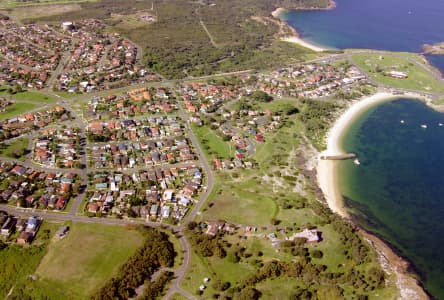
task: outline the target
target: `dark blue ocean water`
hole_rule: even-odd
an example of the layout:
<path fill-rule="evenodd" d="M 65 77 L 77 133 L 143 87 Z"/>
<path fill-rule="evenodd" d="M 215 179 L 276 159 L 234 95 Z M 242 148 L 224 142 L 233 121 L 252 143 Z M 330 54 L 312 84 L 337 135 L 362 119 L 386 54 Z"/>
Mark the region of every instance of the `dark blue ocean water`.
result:
<path fill-rule="evenodd" d="M 341 191 L 346 198 L 346 203 L 361 225 L 376 233 L 388 241 L 413 263 L 427 290 L 437 299 L 444 299 L 444 206 L 444 125 L 440 127 L 439 123 L 444 124 L 444 114 L 436 112 L 417 100 L 407 99 L 401 99 L 382 104 L 357 120 L 351 129 L 346 132 L 343 141 L 344 150 L 358 154 L 361 165 L 357 166 L 350 161 L 339 163 L 339 179 Z M 421 128 L 422 123 L 428 128 Z"/>
<path fill-rule="evenodd" d="M 369 1 L 349 0 L 338 0 L 336 9 L 325 11 L 292 11 L 283 16 L 288 23 L 294 27 L 301 33 L 302 37 L 322 45 L 338 48 L 367 48 L 397 51 L 404 51 L 419 52 L 424 43 L 434 43 L 444 41 L 444 0 L 373 0 Z"/>
<path fill-rule="evenodd" d="M 435 43 L 444 41 L 444 0 L 373 0 L 369 1 L 351 0 L 338 0 L 336 9 L 324 11 L 292 11 L 282 16 L 289 24 L 298 30 L 302 38 L 320 45 L 338 49 L 353 48 L 362 48 L 397 51 L 421 52 L 423 43 Z M 443 58 L 441 58 L 441 69 L 444 73 Z"/>
<path fill-rule="evenodd" d="M 444 55 L 427 55 L 426 57 L 429 62 L 440 70 L 443 75 L 444 75 Z"/>

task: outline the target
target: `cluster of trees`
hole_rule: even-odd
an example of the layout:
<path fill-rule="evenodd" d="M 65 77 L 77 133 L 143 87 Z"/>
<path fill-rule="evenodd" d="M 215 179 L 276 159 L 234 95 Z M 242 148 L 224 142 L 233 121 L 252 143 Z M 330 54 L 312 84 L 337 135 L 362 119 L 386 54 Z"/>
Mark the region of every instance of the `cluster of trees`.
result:
<path fill-rule="evenodd" d="M 145 287 L 143 293 L 136 299 L 141 300 L 153 300 L 158 299 L 160 295 L 161 295 L 169 281 L 173 280 L 174 272 L 164 271 L 159 276 L 154 282 L 147 282 L 145 283 Z"/>
<path fill-rule="evenodd" d="M 302 99 L 303 107 L 299 116 L 300 120 L 305 124 L 306 134 L 315 147 L 322 148 L 322 144 L 324 136 L 336 113 L 341 107 L 337 102 L 316 100 L 308 99 Z"/>
<path fill-rule="evenodd" d="M 217 257 L 222 258 L 226 257 L 227 253 L 225 246 L 231 246 L 221 239 L 220 233 L 215 236 L 208 235 L 199 230 L 198 225 L 192 230 L 188 230 L 187 232 L 190 242 L 195 250 L 204 257 L 210 257 L 214 255 Z"/>
<path fill-rule="evenodd" d="M 349 259 L 351 259 L 358 265 L 371 261 L 369 248 L 362 240 L 356 232 L 356 229 L 349 223 L 345 222 L 338 217 L 333 220 L 332 225 L 335 230 L 336 231 L 341 234 L 341 241 L 349 250 L 345 253 Z"/>
<path fill-rule="evenodd" d="M 251 98 L 255 101 L 260 102 L 271 102 L 273 99 L 273 97 L 267 93 L 263 91 L 257 90 L 251 94 Z"/>
<path fill-rule="evenodd" d="M 107 281 L 103 287 L 98 290 L 92 298 L 93 300 L 108 299 L 126 299 L 135 295 L 134 289 L 144 283 L 144 280 L 150 277 L 161 267 L 169 267 L 173 266 L 175 254 L 173 245 L 168 239 L 168 235 L 151 228 L 144 228 L 143 232 L 145 236 L 145 241 L 143 245 L 124 265 L 120 267 L 118 274 L 113 278 Z M 158 282 L 159 286 L 163 282 Z"/>
<path fill-rule="evenodd" d="M 295 262 L 291 262 L 271 261 L 266 263 L 255 273 L 248 276 L 235 288 L 228 290 L 231 292 L 238 295 L 246 289 L 253 289 L 257 284 L 266 280 L 281 277 L 295 278 L 306 284 L 306 287 L 297 287 L 291 299 L 313 299 L 313 297 L 323 299 L 343 299 L 345 290 L 342 286 L 351 286 L 360 291 L 361 295 L 357 295 L 358 299 L 367 299 L 366 292 L 385 286 L 385 274 L 380 268 L 372 267 L 366 276 L 358 271 L 352 270 L 348 272 L 340 272 L 336 273 L 328 272 L 325 265 L 311 263 L 309 258 L 305 258 Z"/>

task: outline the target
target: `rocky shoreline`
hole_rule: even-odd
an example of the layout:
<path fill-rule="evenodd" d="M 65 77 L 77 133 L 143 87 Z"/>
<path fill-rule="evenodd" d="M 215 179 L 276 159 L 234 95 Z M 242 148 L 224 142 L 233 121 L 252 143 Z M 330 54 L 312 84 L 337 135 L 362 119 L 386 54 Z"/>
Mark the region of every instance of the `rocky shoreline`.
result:
<path fill-rule="evenodd" d="M 431 44 L 424 44 L 423 47 L 423 54 L 440 55 L 444 55 L 444 42 L 439 42 L 441 43 Z"/>

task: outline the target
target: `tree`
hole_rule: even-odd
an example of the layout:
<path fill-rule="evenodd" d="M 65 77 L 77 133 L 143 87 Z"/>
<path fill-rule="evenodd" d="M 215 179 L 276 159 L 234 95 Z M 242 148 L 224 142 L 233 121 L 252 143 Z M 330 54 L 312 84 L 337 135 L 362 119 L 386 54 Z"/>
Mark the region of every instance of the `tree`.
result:
<path fill-rule="evenodd" d="M 319 250 L 316 249 L 312 251 L 311 254 L 313 258 L 315 258 L 319 259 L 323 257 L 323 252 Z"/>
<path fill-rule="evenodd" d="M 216 280 L 212 285 L 215 290 L 220 291 L 224 291 L 228 289 L 231 285 L 230 282 L 224 282 L 220 280 Z"/>
<path fill-rule="evenodd" d="M 254 101 L 263 102 L 271 102 L 273 99 L 274 98 L 265 92 L 261 91 L 255 91 L 251 96 L 251 97 Z"/>
<path fill-rule="evenodd" d="M 255 288 L 247 287 L 243 289 L 242 289 L 240 293 L 234 297 L 236 298 L 234 299 L 245 300 L 255 300 L 259 299 L 261 295 L 262 295 L 260 291 L 256 290 Z"/>

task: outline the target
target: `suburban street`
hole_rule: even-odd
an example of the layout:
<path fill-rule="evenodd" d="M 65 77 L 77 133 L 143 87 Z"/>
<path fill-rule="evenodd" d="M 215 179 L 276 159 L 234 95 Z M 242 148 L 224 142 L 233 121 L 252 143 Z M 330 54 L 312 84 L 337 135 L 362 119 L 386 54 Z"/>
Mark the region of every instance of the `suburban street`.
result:
<path fill-rule="evenodd" d="M 63 222 L 69 221 L 83 223 L 95 223 L 107 225 L 129 225 L 138 224 L 170 230 L 177 236 L 182 249 L 177 250 L 183 252 L 183 260 L 181 266 L 175 266 L 175 277 L 164 299 L 170 299 L 176 292 L 189 299 L 197 299 L 192 294 L 180 287 L 190 265 L 192 247 L 184 234 L 185 226 L 196 217 L 203 207 L 213 190 L 215 183 L 215 178 L 212 168 L 207 160 L 198 140 L 189 123 L 190 116 L 184 109 L 176 96 L 178 108 L 178 115 L 185 125 L 186 134 L 197 154 L 197 161 L 173 164 L 177 167 L 185 167 L 195 165 L 202 166 L 204 173 L 204 187 L 194 205 L 179 225 L 164 224 L 157 222 L 151 222 L 143 219 L 87 217 L 80 212 L 83 203 L 88 182 L 88 173 L 92 171 L 88 166 L 86 151 L 87 146 L 86 137 L 86 124 L 84 119 L 73 110 L 72 105 L 84 100 L 99 96 L 121 93 L 133 89 L 150 86 L 166 86 L 175 91 L 175 83 L 200 80 L 255 73 L 251 70 L 226 73 L 180 80 L 165 80 L 158 82 L 154 82 L 130 85 L 126 87 L 103 91 L 90 93 L 69 98 L 64 98 L 46 89 L 44 93 L 59 99 L 56 104 L 60 105 L 72 114 L 73 119 L 69 122 L 80 129 L 81 143 L 81 169 L 72 169 L 49 167 L 35 163 L 32 159 L 32 154 L 28 154 L 25 161 L 0 156 L 0 161 L 16 164 L 42 171 L 58 173 L 74 173 L 79 175 L 81 179 L 81 188 L 79 193 L 72 201 L 69 211 L 65 212 L 58 212 L 19 208 L 4 204 L 0 204 L 0 209 L 10 214 L 21 216 L 37 216 L 47 219 Z M 369 50 L 360 50 L 344 53 L 331 55 L 310 61 L 315 62 L 325 61 L 330 63 L 340 60 L 346 59 L 366 75 L 368 81 L 374 85 L 380 90 L 385 90 L 398 93 L 411 93 L 435 99 L 443 97 L 444 93 L 421 92 L 412 90 L 388 87 L 376 82 L 353 61 L 352 56 L 358 54 L 372 54 L 385 52 Z M 423 64 L 412 59 L 411 63 L 415 64 L 438 80 L 444 81 L 441 76 Z M 27 134 L 29 141 L 28 150 L 32 150 L 35 131 Z M 124 172 L 131 172 L 144 170 L 148 167 L 141 166 L 125 170 L 118 170 Z M 255 144 L 249 140 L 249 154 L 255 153 Z M 62 68 L 58 67 L 49 81 L 53 82 Z M 65 55 L 61 61 L 65 62 L 70 58 Z M 212 41 L 211 36 L 202 21 L 202 24 Z M 173 166 L 164 163 L 162 167 Z M 236 225 L 243 226 L 241 223 Z"/>

